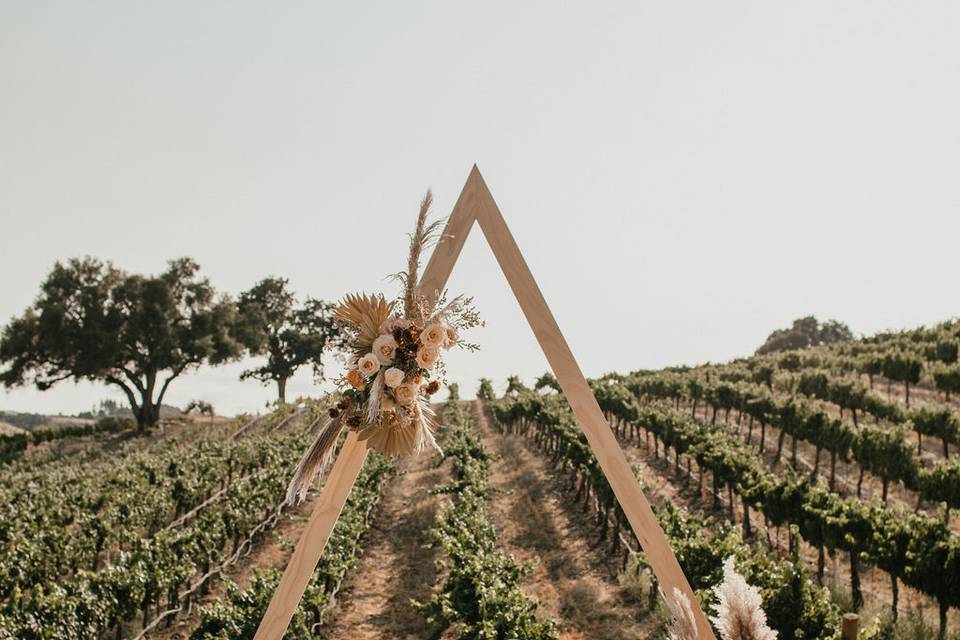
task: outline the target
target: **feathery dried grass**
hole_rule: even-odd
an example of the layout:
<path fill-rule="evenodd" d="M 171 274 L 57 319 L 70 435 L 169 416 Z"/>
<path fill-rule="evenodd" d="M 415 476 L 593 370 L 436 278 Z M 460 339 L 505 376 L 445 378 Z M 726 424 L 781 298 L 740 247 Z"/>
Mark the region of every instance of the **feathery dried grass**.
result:
<path fill-rule="evenodd" d="M 303 456 L 297 466 L 287 490 L 286 504 L 294 506 L 304 500 L 313 481 L 324 474 L 331 464 L 336 443 L 343 426 L 345 412 L 341 412 L 338 417 L 330 419 Z"/>
<path fill-rule="evenodd" d="M 672 621 L 667 630 L 669 640 L 697 640 L 697 628 L 690 600 L 686 594 L 674 587 L 671 597 L 663 596 L 665 601 L 672 615 Z"/>
<path fill-rule="evenodd" d="M 420 290 L 419 273 L 420 262 L 423 252 L 437 237 L 443 221 L 439 220 L 431 223 L 426 223 L 432 203 L 432 193 L 429 189 L 421 202 L 416 226 L 414 232 L 410 236 L 410 242 L 407 267 L 405 271 L 396 274 L 392 276 L 403 284 L 403 295 L 404 317 L 422 322 L 426 313 L 421 307 L 424 301 Z"/>
<path fill-rule="evenodd" d="M 758 589 L 748 584 L 743 576 L 735 570 L 734 557 L 728 557 L 724 563 L 724 581 L 713 590 L 719 600 L 715 608 L 716 616 L 710 619 L 718 629 L 723 640 L 776 640 L 778 634 L 767 625 L 766 615 L 762 608 L 762 598 Z"/>

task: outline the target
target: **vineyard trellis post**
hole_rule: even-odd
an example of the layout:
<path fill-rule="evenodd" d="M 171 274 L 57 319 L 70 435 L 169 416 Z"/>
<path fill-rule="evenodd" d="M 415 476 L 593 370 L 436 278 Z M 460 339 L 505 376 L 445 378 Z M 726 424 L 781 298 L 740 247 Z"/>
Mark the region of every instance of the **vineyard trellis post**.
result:
<path fill-rule="evenodd" d="M 421 279 L 421 290 L 435 298 L 444 288 L 474 223 L 479 225 L 559 383 L 664 593 L 672 599 L 675 589 L 689 598 L 700 640 L 716 640 L 712 630 L 630 466 L 557 324 L 478 168 L 474 165 Z M 306 527 L 259 626 L 254 640 L 281 640 L 296 609 L 367 454 L 366 445 L 351 432 L 336 460 Z"/>

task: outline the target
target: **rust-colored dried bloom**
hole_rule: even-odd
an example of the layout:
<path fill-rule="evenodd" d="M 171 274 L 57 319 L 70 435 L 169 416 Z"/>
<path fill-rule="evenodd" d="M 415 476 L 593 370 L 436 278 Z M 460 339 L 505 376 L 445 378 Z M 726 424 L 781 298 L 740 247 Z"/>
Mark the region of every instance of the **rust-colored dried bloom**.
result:
<path fill-rule="evenodd" d="M 346 421 L 346 423 L 349 427 L 354 428 L 361 426 L 361 417 L 358 415 L 354 415 L 349 417 Z"/>
<path fill-rule="evenodd" d="M 330 418 L 336 418 L 338 417 L 340 412 L 338 408 L 336 407 L 330 407 L 328 410 L 328 414 Z"/>
<path fill-rule="evenodd" d="M 349 370 L 347 376 L 347 380 L 350 385 L 355 389 L 359 390 L 364 388 L 364 382 L 363 377 L 359 370 L 354 368 Z"/>
<path fill-rule="evenodd" d="M 441 386 L 438 381 L 434 380 L 429 383 L 426 387 L 426 393 L 430 395 L 436 394 L 440 390 Z"/>

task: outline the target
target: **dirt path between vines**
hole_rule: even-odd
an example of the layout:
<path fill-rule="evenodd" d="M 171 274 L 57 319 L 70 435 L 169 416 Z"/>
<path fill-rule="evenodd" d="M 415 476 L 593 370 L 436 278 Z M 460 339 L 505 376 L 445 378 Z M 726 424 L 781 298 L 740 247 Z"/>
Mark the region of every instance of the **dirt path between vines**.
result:
<path fill-rule="evenodd" d="M 645 639 L 653 637 L 659 625 L 618 582 L 619 556 L 609 554 L 609 542 L 593 547 L 599 532 L 588 516 L 564 494 L 562 481 L 552 473 L 547 462 L 529 448 L 522 436 L 501 434 L 493 428 L 479 400 L 474 406 L 484 447 L 495 456 L 491 477 L 493 490 L 489 511 L 494 519 L 500 547 L 521 561 L 539 558 L 532 575 L 524 584 L 524 590 L 540 602 L 538 617 L 555 619 L 563 640 L 596 639 Z"/>
<path fill-rule="evenodd" d="M 330 613 L 328 624 L 317 634 L 320 638 L 361 640 L 386 639 L 422 639 L 430 634 L 424 619 L 411 607 L 411 598 L 423 601 L 429 600 L 436 578 L 436 550 L 427 548 L 426 532 L 433 526 L 443 496 L 431 495 L 428 490 L 443 483 L 448 473 L 447 469 L 436 467 L 437 456 L 426 453 L 400 460 L 402 473 L 386 483 L 380 505 L 375 509 L 371 528 L 364 537 L 359 565 L 350 572 L 338 597 L 340 605 Z"/>

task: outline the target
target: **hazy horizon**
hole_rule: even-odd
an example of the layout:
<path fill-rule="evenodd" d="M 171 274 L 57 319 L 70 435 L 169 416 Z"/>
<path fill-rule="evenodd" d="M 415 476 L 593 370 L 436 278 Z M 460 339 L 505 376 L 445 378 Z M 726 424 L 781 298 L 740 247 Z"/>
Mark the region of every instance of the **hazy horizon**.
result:
<path fill-rule="evenodd" d="M 770 332 L 806 315 L 843 320 L 858 334 L 933 324 L 959 315 L 954 295 L 960 224 L 960 32 L 955 5 L 947 3 L 759 3 L 490 4 L 480 8 L 441 2 L 352 6 L 164 3 L 155 5 L 0 2 L 0 234 L 0 324 L 25 311 L 55 260 L 91 254 L 132 272 L 158 273 L 172 257 L 192 256 L 217 289 L 235 295 L 268 275 L 288 277 L 295 292 L 334 301 L 349 291 L 396 291 L 383 277 L 403 267 L 406 239 L 424 190 L 434 188 L 436 216 L 446 216 L 476 161 L 585 374 L 726 360 L 751 353 Z M 481 375 L 501 384 L 513 372 L 529 380 L 548 367 L 479 230 L 474 229 L 450 281 L 450 291 L 474 296 L 488 326 L 470 336 L 483 350 L 449 358 L 450 377 L 469 392 Z M 276 390 L 237 378 L 243 365 L 203 369 L 171 384 L 169 404 L 207 399 L 223 414 L 258 410 Z M 32 388 L 0 390 L 0 409 L 68 414 L 122 394 L 103 385 L 67 383 L 42 393 Z M 306 369 L 289 384 L 288 397 L 315 392 Z"/>

